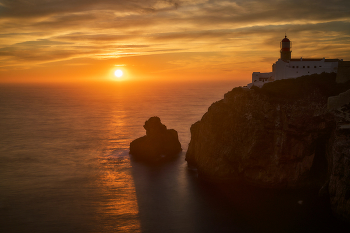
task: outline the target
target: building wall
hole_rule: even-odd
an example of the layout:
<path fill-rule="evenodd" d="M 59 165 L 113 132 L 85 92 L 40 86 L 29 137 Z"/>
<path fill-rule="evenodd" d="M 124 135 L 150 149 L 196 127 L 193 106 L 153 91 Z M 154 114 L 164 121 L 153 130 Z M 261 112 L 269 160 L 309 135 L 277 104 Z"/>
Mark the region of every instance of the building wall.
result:
<path fill-rule="evenodd" d="M 247 87 L 250 88 L 253 86 L 256 86 L 261 87 L 266 83 L 272 81 L 274 81 L 274 72 L 263 73 L 257 72 L 253 72 L 252 77 L 252 83 L 247 84 Z"/>
<path fill-rule="evenodd" d="M 271 81 L 272 78 L 274 74 L 273 72 L 263 73 L 257 72 L 253 72 L 252 77 L 252 82 L 263 81 Z"/>
<path fill-rule="evenodd" d="M 275 72 L 275 80 L 278 80 L 292 78 L 296 78 L 304 75 L 319 74 L 325 72 L 329 73 L 333 72 L 337 72 L 338 66 L 338 61 L 327 61 L 326 59 L 316 60 L 308 59 L 304 60 L 302 59 L 298 60 L 294 59 L 286 62 L 280 59 L 274 64 L 273 68 Z"/>

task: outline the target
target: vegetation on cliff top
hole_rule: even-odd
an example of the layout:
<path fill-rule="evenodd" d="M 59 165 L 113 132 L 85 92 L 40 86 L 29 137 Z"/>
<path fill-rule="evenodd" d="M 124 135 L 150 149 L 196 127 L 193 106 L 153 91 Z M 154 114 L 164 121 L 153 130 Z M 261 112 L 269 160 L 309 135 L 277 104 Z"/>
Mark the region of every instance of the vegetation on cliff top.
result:
<path fill-rule="evenodd" d="M 292 79 L 277 80 L 273 82 L 267 83 L 261 88 L 259 88 L 254 86 L 250 89 L 253 89 L 257 92 L 265 95 L 275 100 L 286 101 L 290 101 L 304 98 L 312 93 L 316 92 L 320 93 L 323 97 L 335 96 L 349 89 L 350 89 L 350 82 L 340 84 L 336 82 L 336 73 L 323 73 L 321 74 L 313 74 L 308 76 L 304 76 Z"/>

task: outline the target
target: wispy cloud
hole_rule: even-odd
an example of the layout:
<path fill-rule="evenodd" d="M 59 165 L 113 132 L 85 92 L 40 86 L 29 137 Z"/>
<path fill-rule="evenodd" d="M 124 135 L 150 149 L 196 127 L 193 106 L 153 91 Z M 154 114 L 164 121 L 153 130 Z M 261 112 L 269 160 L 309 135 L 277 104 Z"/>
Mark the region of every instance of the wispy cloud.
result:
<path fill-rule="evenodd" d="M 259 66 L 265 66 L 274 57 L 278 57 L 279 42 L 286 32 L 293 42 L 293 51 L 292 55 L 322 57 L 334 56 L 350 60 L 350 0 L 322 0 L 318 1 L 300 0 L 291 1 L 285 0 L 268 0 L 264 1 L 246 0 L 137 0 L 130 1 L 120 0 L 50 0 L 0 0 L 0 69 L 37 66 L 54 62 L 81 59 L 116 59 L 133 56 L 136 62 L 140 57 L 172 54 L 164 59 L 171 66 L 189 62 L 182 53 L 196 54 L 202 58 L 194 60 L 195 56 L 187 56 L 193 59 L 193 67 L 199 67 L 206 62 L 200 54 L 212 53 L 217 55 L 210 58 L 210 63 L 222 64 L 221 70 L 228 72 L 230 63 L 237 70 L 245 62 L 253 62 Z"/>

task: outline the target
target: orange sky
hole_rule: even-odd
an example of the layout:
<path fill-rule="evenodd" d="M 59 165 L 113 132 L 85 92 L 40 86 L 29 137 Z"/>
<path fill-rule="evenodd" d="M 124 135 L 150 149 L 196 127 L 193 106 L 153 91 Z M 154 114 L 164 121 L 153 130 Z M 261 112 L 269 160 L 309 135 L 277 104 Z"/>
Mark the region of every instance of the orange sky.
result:
<path fill-rule="evenodd" d="M 252 71 L 271 72 L 271 66 L 279 57 L 279 44 L 286 32 L 293 45 L 292 57 L 317 58 L 335 58 L 350 60 L 350 1 L 346 0 L 309 1 L 305 0 L 272 0 L 260 1 L 240 0 L 236 1 L 220 0 L 101 0 L 97 1 L 83 0 L 0 0 L 0 82 L 63 81 L 111 81 L 115 69 L 122 69 L 128 80 L 187 80 L 198 79 L 213 80 L 230 79 L 250 82 Z"/>

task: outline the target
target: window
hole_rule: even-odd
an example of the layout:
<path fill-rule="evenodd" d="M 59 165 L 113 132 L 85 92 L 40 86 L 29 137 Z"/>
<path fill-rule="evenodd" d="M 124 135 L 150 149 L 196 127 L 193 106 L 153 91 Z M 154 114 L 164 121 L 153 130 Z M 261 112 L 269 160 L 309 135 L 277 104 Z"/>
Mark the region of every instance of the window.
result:
<path fill-rule="evenodd" d="M 299 68 L 299 66 L 296 66 L 296 68 Z"/>
<path fill-rule="evenodd" d="M 305 66 L 302 67 L 305 68 Z"/>
<path fill-rule="evenodd" d="M 307 68 L 310 68 L 310 66 L 307 66 Z"/>
<path fill-rule="evenodd" d="M 314 66 L 314 68 L 317 68 L 317 66 Z"/>

